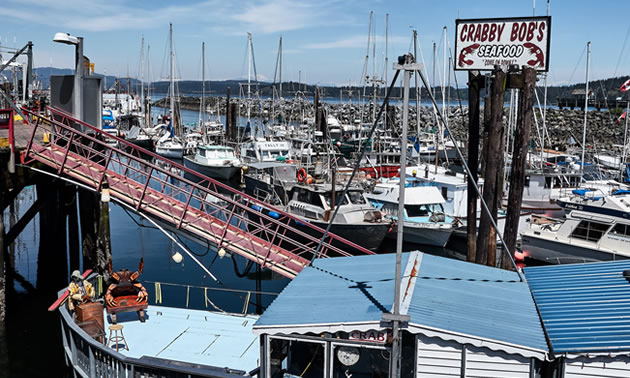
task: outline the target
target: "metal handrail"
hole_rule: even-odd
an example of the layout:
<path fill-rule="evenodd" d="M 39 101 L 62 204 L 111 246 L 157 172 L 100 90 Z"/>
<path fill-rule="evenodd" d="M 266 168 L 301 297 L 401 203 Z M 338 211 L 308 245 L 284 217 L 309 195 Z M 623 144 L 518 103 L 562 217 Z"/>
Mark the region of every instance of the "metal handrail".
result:
<path fill-rule="evenodd" d="M 290 214 L 269 205 L 257 199 L 242 192 L 236 190 L 229 186 L 190 169 L 176 162 L 171 161 L 145 149 L 137 146 L 121 138 L 107 134 L 108 139 L 113 139 L 125 145 L 125 147 L 144 154 L 198 178 L 207 183 L 215 187 L 214 193 L 209 193 L 227 202 L 232 202 L 231 200 L 219 194 L 216 188 L 220 188 L 268 208 L 275 212 L 293 220 L 299 220 Z M 102 141 L 87 134 L 82 133 L 75 130 L 79 135 L 113 150 L 137 161 L 163 173 L 168 176 L 172 176 L 172 173 L 140 157 L 128 153 L 123 149 L 116 149 L 108 145 Z M 61 115 L 66 119 L 86 127 L 100 135 L 105 134 L 102 130 L 80 120 L 74 119 L 72 115 L 54 107 L 48 107 L 49 112 Z M 370 251 L 363 247 L 329 232 L 327 236 L 330 235 L 332 239 L 339 241 L 361 252 L 368 254 L 374 254 L 374 252 Z M 177 180 L 189 185 L 196 186 L 197 188 L 210 190 L 210 187 L 204 187 L 183 177 L 176 177 Z M 308 227 L 323 234 L 324 230 L 307 222 L 301 222 Z M 59 126 L 74 130 L 71 125 L 61 124 Z M 275 218 L 270 218 L 266 220 L 274 222 Z M 60 123 L 53 119 L 49 120 L 55 123 Z M 292 227 L 292 231 L 299 231 Z M 33 114 L 25 108 L 26 112 Z M 338 252 L 343 253 L 340 249 Z"/>
<path fill-rule="evenodd" d="M 156 201 L 150 202 L 143 198 L 148 190 L 169 197 L 171 221 L 179 229 L 189 211 L 201 212 L 210 224 L 210 228 L 200 228 L 215 236 L 214 241 L 218 247 L 227 247 L 233 246 L 253 250 L 259 259 L 265 254 L 265 260 L 259 263 L 273 265 L 279 262 L 267 259 L 272 249 L 276 246 L 276 253 L 285 256 L 289 254 L 298 257 L 308 253 L 315 255 L 316 249 L 309 244 L 320 242 L 318 238 L 292 226 L 291 221 L 297 222 L 322 235 L 324 230 L 307 222 L 303 222 L 291 215 L 232 188 L 151 153 L 119 138 L 132 151 L 155 157 L 158 163 L 152 163 L 125 151 L 110 146 L 96 136 L 87 134 L 55 119 L 45 119 L 41 122 L 42 117 L 25 109 L 26 113 L 37 118 L 26 152 L 22 157 L 23 162 L 27 156 L 39 154 L 32 149 L 36 128 L 45 125 L 52 134 L 49 145 L 57 145 L 63 148 L 63 159 L 60 165 L 56 158 L 50 159 L 59 173 L 63 173 L 68 156 L 76 156 L 87 162 L 86 167 L 92 164 L 98 165 L 99 174 L 94 175 L 92 168 L 81 174 L 87 179 L 93 182 L 89 185 L 101 187 L 108 172 L 111 179 L 118 179 L 119 188 L 124 187 L 119 194 L 134 204 L 138 211 L 143 206 L 155 206 Z M 259 235 L 259 243 L 268 244 L 268 253 L 256 252 L 253 244 L 247 247 L 229 240 L 224 240 L 225 232 L 219 240 L 211 225 L 222 225 L 224 231 L 232 227 L 248 232 L 251 236 L 264 234 L 268 236 L 273 235 L 271 242 Z M 372 254 L 373 252 L 335 235 L 329 235 L 324 249 L 317 256 L 327 256 L 332 252 L 342 256 L 351 254 L 331 244 L 334 240 L 353 248 L 361 253 Z M 171 172 L 169 167 L 178 169 L 200 179 L 199 184 Z M 254 210 L 252 205 L 258 205 L 274 211 L 280 216 L 276 218 Z M 238 220 L 238 226 L 215 217 L 223 212 Z M 287 230 L 309 242 L 299 244 L 285 235 Z M 290 251 L 279 245 L 283 242 L 301 246 L 300 251 Z M 207 206 L 206 199 L 207 194 L 224 202 Z M 67 114 L 51 108 L 52 112 L 61 115 L 65 121 L 74 122 Z M 242 200 L 234 199 L 219 192 L 219 188 L 236 195 Z M 140 198 L 136 198 L 138 188 L 133 183 L 144 186 Z M 255 222 L 246 215 L 255 213 L 260 223 Z M 103 132 L 87 124 L 85 125 L 98 134 Z M 173 178 L 184 185 L 175 185 L 169 181 Z M 242 225 L 251 227 L 255 230 L 242 230 Z M 195 206 L 190 202 L 193 198 L 200 204 Z M 151 187 L 149 183 L 158 184 L 159 188 Z M 190 227 L 195 227 L 196 222 L 189 222 Z M 167 168 L 160 167 L 159 162 L 163 163 Z M 173 209 L 177 204 L 182 209 Z M 277 239 L 279 244 L 273 244 Z M 212 210 L 208 214 L 208 207 Z"/>

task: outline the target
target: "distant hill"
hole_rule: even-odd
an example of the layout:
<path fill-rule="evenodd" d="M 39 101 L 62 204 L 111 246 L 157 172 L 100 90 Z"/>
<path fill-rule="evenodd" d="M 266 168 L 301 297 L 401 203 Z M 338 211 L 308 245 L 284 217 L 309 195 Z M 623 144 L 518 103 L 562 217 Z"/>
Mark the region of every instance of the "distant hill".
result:
<path fill-rule="evenodd" d="M 57 75 L 69 75 L 73 74 L 74 70 L 70 69 L 63 69 L 51 67 L 39 67 L 33 69 L 34 73 L 37 77 L 42 83 L 43 88 L 48 88 L 50 85 L 50 76 Z M 118 77 L 111 75 L 107 75 L 105 80 L 108 88 L 113 88 L 115 81 Z M 137 85 L 139 85 L 140 81 L 133 78 L 129 78 L 129 83 L 133 91 Z M 128 80 L 125 78 L 120 78 L 121 90 L 126 90 Z M 102 74 L 96 73 L 93 75 L 100 77 L 106 77 Z"/>
<path fill-rule="evenodd" d="M 620 86 L 630 78 L 630 75 L 602 80 L 590 81 L 589 87 L 596 97 L 613 99 L 617 97 L 621 97 L 625 94 L 619 91 Z M 239 96 L 241 86 L 243 94 L 247 93 L 247 82 L 243 80 L 225 80 L 221 81 L 206 81 L 206 94 L 225 96 L 228 86 L 232 96 Z M 339 98 L 342 90 L 344 98 L 348 98 L 350 92 L 353 98 L 357 98 L 359 93 L 363 93 L 363 88 L 344 86 L 340 87 L 332 86 L 319 86 L 321 97 L 328 97 Z M 572 97 L 574 90 L 584 89 L 584 83 L 579 83 L 566 86 L 549 86 L 547 90 L 548 102 L 555 103 L 558 97 Z M 41 67 L 33 69 L 45 89 L 50 85 L 50 75 L 63 75 L 72 74 L 73 70 L 48 67 Z M 300 91 L 308 97 L 312 97 L 316 86 L 302 83 L 290 82 L 283 82 L 283 97 L 289 97 Z M 178 92 L 184 95 L 200 95 L 202 90 L 202 81 L 177 81 Z M 271 96 L 273 91 L 273 83 L 265 82 L 260 82 L 252 85 L 252 92 L 258 91 L 260 96 Z M 119 78 L 120 91 L 126 91 L 129 86 L 132 91 L 139 92 L 140 81 L 133 78 Z M 152 92 L 158 94 L 168 94 L 169 82 L 165 81 L 152 82 Z M 451 87 L 449 91 L 452 99 L 460 98 L 465 101 L 468 95 L 467 88 L 456 89 Z M 114 88 L 116 77 L 108 74 L 106 80 L 108 88 Z M 393 90 L 392 97 L 401 98 L 401 89 L 397 87 Z M 542 103 L 542 81 L 538 81 L 539 98 Z M 441 98 L 441 88 L 435 88 L 435 95 L 437 99 Z M 422 98 L 426 99 L 428 95 L 425 88 L 422 88 Z M 386 89 L 379 89 L 379 95 L 383 94 Z M 371 95 L 371 88 L 367 88 L 367 93 Z M 103 78 L 103 74 L 94 74 Z"/>

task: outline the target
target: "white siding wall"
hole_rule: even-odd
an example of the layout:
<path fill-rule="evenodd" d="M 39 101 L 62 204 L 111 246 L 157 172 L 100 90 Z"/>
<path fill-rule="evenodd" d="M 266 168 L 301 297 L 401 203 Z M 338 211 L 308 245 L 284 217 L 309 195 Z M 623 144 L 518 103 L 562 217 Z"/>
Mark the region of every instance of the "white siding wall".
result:
<path fill-rule="evenodd" d="M 590 358 L 582 357 L 575 359 L 565 359 L 565 378 L 613 378 L 626 378 L 630 377 L 630 357 L 624 356 L 619 356 L 615 357 L 600 357 Z"/>
<path fill-rule="evenodd" d="M 470 346 L 466 346 L 464 355 L 465 361 L 462 360 L 462 345 L 453 341 L 445 341 L 438 338 L 429 338 L 418 334 L 417 347 L 417 363 L 416 378 L 436 378 L 457 377 L 480 378 L 530 378 L 530 359 L 517 355 L 513 355 L 502 352 L 497 352 L 484 348 L 478 348 Z"/>
<path fill-rule="evenodd" d="M 436 338 L 430 338 L 419 335 L 417 347 L 417 377 L 428 378 L 432 378 L 437 377 L 441 378 L 452 377 L 461 377 L 462 353 L 462 346 L 455 342 L 449 342 Z"/>
<path fill-rule="evenodd" d="M 517 355 L 512 355 L 502 352 L 497 352 L 486 349 L 472 347 L 468 346 L 466 356 L 466 377 L 473 378 L 529 378 L 530 374 L 530 359 Z"/>

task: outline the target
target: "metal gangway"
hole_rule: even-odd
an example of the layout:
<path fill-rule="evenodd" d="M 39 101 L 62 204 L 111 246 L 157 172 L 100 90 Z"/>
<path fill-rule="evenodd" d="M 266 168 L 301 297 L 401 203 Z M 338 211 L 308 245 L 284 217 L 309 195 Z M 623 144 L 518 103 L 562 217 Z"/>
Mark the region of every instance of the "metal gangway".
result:
<path fill-rule="evenodd" d="M 258 200 L 227 185 L 202 175 L 183 166 L 94 127 L 59 109 L 48 107 L 51 117 L 44 117 L 25 109 L 26 121 L 32 128 L 30 138 L 21 158 L 23 164 L 43 163 L 56 174 L 88 187 L 98 193 L 107 188 L 111 197 L 142 214 L 158 221 L 173 231 L 181 233 L 196 241 L 203 241 L 218 251 L 222 249 L 237 254 L 291 279 L 315 258 L 374 253 L 331 232 L 322 240 L 324 230 Z M 40 135 L 43 130 L 44 137 L 36 141 L 35 134 Z M 315 256 L 320 241 L 322 245 Z"/>

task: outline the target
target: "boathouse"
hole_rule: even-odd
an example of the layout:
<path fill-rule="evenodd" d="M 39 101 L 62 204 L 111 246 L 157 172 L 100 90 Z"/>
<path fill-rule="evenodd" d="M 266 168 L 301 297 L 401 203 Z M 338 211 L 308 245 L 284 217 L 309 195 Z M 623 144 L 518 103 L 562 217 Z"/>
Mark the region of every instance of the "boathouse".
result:
<path fill-rule="evenodd" d="M 548 336 L 551 356 L 560 361 L 560 366 L 563 370 L 560 376 L 567 378 L 614 377 L 630 377 L 630 260 L 619 261 L 549 266 L 525 268 L 524 271 L 540 313 L 545 331 Z"/>
<path fill-rule="evenodd" d="M 403 270 L 401 296 L 401 312 L 411 318 L 402 333 L 402 377 L 436 376 L 445 377 L 540 377 L 548 359 L 548 348 L 538 314 L 528 286 L 517 273 L 416 252 L 403 253 Z M 388 376 L 391 341 L 391 324 L 382 320 L 383 314 L 392 310 L 394 292 L 395 254 L 319 259 L 313 265 L 304 269 L 283 291 L 254 325 L 254 332 L 260 336 L 261 364 L 261 377 L 272 377 L 284 374 L 307 377 Z"/>

